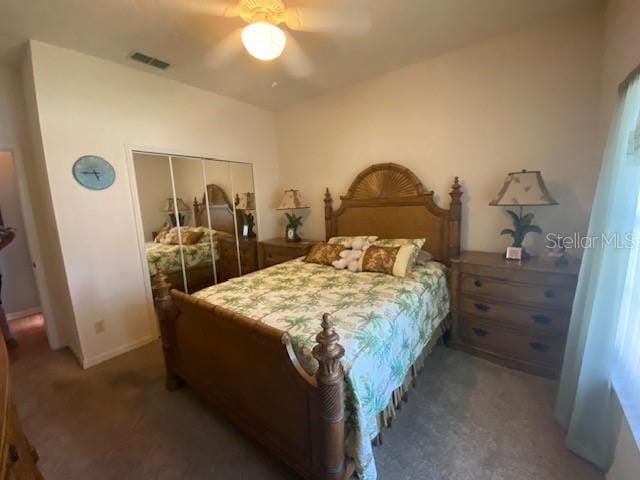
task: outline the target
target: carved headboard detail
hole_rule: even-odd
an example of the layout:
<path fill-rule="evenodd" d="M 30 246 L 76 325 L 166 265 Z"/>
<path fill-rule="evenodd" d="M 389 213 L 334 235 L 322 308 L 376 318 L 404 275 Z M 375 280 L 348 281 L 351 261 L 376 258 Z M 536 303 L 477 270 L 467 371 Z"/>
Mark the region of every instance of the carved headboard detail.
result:
<path fill-rule="evenodd" d="M 224 190 L 216 184 L 208 184 L 206 194 L 203 194 L 201 203 L 195 197 L 193 207 L 196 226 L 208 226 L 208 220 L 206 207 L 208 198 L 212 229 L 233 234 L 235 231 L 233 208 Z"/>
<path fill-rule="evenodd" d="M 462 190 L 456 176 L 450 194 L 451 200 L 449 209 L 443 209 L 434 202 L 434 192 L 425 190 L 417 176 L 408 168 L 392 163 L 384 163 L 371 166 L 360 173 L 352 183 L 346 195 L 341 196 L 341 205 L 337 210 L 333 210 L 331 193 L 327 187 L 325 195 L 325 226 L 327 239 L 337 235 L 377 235 L 381 238 L 427 238 L 424 249 L 432 253 L 437 260 L 446 264 L 460 253 L 461 207 Z"/>

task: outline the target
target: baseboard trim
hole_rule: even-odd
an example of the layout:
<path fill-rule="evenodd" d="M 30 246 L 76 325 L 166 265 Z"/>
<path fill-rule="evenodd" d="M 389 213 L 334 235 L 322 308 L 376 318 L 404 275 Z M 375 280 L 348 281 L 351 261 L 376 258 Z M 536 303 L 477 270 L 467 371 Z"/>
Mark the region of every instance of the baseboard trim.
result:
<path fill-rule="evenodd" d="M 154 341 L 156 338 L 151 334 L 136 341 L 111 350 L 94 356 L 92 357 L 83 359 L 82 364 L 83 368 L 86 369 L 94 366 L 113 358 L 143 346 Z"/>
<path fill-rule="evenodd" d="M 28 309 L 12 313 L 7 313 L 6 316 L 7 320 L 10 321 L 16 320 L 30 316 L 40 314 L 42 313 L 42 309 L 39 307 L 36 307 Z"/>

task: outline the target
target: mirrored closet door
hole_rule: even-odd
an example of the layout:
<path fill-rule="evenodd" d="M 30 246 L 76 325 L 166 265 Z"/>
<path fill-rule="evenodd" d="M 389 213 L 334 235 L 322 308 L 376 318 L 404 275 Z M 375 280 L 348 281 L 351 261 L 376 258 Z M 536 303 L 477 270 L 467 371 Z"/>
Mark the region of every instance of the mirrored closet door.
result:
<path fill-rule="evenodd" d="M 150 277 L 162 270 L 174 288 L 187 292 L 193 292 L 201 289 L 253 271 L 257 269 L 257 244 L 255 236 L 256 223 L 252 165 L 210 159 L 139 152 L 133 152 L 133 158 L 145 244 L 145 254 Z"/>

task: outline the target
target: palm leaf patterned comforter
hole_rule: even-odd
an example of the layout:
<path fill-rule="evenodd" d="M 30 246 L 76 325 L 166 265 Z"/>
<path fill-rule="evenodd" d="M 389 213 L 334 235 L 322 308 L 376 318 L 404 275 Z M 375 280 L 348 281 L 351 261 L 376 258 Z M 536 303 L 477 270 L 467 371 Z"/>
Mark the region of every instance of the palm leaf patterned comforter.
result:
<path fill-rule="evenodd" d="M 305 263 L 297 259 L 210 287 L 195 293 L 196 297 L 264 322 L 289 334 L 294 349 L 301 363 L 311 375 L 318 366 L 311 354 L 320 325 L 322 313 L 329 313 L 345 350 L 343 365 L 346 375 L 347 453 L 355 460 L 359 476 L 366 480 L 376 479 L 376 470 L 372 452 L 371 440 L 378 434 L 377 414 L 387 406 L 393 391 L 401 385 L 409 369 L 427 344 L 436 328 L 449 312 L 449 303 L 446 267 L 434 261 L 416 268 L 405 279 L 379 273 L 356 273 L 311 263 Z"/>
<path fill-rule="evenodd" d="M 156 274 L 159 268 L 165 274 L 181 271 L 182 267 L 180 252 L 181 247 L 183 249 L 185 266 L 187 268 L 211 264 L 211 244 L 208 242 L 203 242 L 190 245 L 170 245 L 159 243 L 149 242 L 145 244 L 147 259 L 149 267 L 149 273 L 151 276 Z M 214 250 L 216 250 L 216 243 L 214 240 Z"/>

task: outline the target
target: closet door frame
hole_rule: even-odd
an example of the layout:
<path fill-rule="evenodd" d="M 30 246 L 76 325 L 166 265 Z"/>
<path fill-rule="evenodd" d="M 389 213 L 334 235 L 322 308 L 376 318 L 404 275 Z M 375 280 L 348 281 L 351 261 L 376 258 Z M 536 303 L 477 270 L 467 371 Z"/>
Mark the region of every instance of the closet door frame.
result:
<path fill-rule="evenodd" d="M 169 157 L 188 157 L 206 160 L 217 160 L 230 163 L 245 164 L 251 165 L 253 176 L 254 191 L 257 198 L 257 191 L 255 183 L 255 165 L 253 161 L 231 158 L 225 155 L 218 155 L 191 151 L 187 152 L 169 147 L 156 147 L 132 144 L 125 146 L 125 154 L 129 184 L 130 198 L 135 220 L 135 224 L 142 278 L 141 278 L 146 294 L 146 305 L 147 321 L 154 336 L 159 336 L 159 329 L 156 318 L 148 266 L 146 255 L 144 230 L 135 173 L 134 154 L 145 154 Z M 259 231 L 260 221 L 258 210 L 256 210 L 256 223 Z"/>

